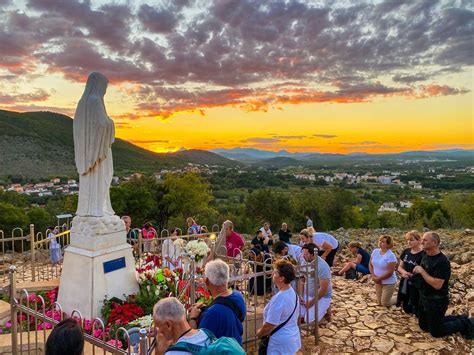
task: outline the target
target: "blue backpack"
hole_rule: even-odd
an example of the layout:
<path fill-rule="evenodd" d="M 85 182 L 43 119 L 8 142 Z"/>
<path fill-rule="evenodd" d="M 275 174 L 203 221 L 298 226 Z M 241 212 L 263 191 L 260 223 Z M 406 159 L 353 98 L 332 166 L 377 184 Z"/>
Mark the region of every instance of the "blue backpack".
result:
<path fill-rule="evenodd" d="M 189 343 L 181 341 L 167 348 L 166 352 L 171 351 L 178 351 L 189 352 L 193 354 L 208 355 L 218 355 L 222 354 L 227 355 L 245 355 L 245 352 L 236 339 L 229 337 L 222 337 L 218 339 L 215 336 L 212 332 L 203 328 L 199 330 L 201 330 L 205 332 L 208 337 L 211 341 L 211 344 L 204 346 Z"/>

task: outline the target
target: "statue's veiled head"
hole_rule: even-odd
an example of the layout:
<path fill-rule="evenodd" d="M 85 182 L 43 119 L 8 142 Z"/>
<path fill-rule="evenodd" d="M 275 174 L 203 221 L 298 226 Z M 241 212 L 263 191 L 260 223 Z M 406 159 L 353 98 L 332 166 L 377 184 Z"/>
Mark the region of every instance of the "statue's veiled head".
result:
<path fill-rule="evenodd" d="M 96 72 L 92 72 L 89 76 L 87 80 L 86 87 L 84 92 L 83 97 L 96 96 L 103 98 L 106 92 L 108 84 L 108 80 L 103 74 Z"/>

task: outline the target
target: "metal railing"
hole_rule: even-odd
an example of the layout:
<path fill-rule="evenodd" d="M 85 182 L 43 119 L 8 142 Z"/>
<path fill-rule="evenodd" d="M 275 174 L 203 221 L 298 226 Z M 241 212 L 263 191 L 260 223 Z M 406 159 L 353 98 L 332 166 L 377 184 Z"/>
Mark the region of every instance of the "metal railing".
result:
<path fill-rule="evenodd" d="M 25 235 L 21 228 L 12 229 L 11 236 L 6 236 L 4 232 L 0 230 L 0 243 L 1 247 L 0 262 L 0 284 L 5 285 L 8 281 L 8 270 L 10 265 L 16 265 L 17 271 L 17 279 L 22 282 L 31 281 L 48 280 L 59 277 L 60 273 L 60 265 L 52 265 L 50 261 L 50 245 L 52 237 L 48 238 L 55 231 L 47 229 L 44 234 L 40 232 L 35 233 L 35 225 L 29 224 L 29 233 Z M 61 256 L 64 249 L 69 243 L 69 232 L 66 225 L 57 227 L 59 234 L 54 236 L 60 247 L 60 252 Z"/>
<path fill-rule="evenodd" d="M 270 287 L 273 268 L 274 258 L 270 255 L 261 262 L 256 261 L 252 251 L 235 250 L 234 257 L 227 256 L 227 251 L 224 245 L 220 250 L 215 250 L 218 231 L 208 233 L 185 235 L 178 237 L 187 240 L 200 238 L 209 244 L 211 258 L 219 258 L 227 262 L 230 268 L 230 286 L 241 291 L 244 297 L 247 309 L 247 314 L 244 324 L 244 345 L 247 351 L 253 351 L 258 349 L 258 340 L 255 336 L 255 331 L 263 324 L 263 309 L 278 290 L 274 286 Z M 189 270 L 183 274 L 184 287 L 169 296 L 175 296 L 190 305 L 196 301 L 196 288 L 203 285 L 203 280 L 196 276 L 196 268 L 197 264 L 193 258 L 183 255 L 189 259 Z M 33 270 L 39 269 L 37 256 L 49 246 L 48 239 L 43 237 L 40 233 L 34 235 L 34 227 L 30 225 L 30 234 L 24 237 L 20 231 L 15 231 L 17 236 L 12 235 L 17 241 L 24 241 L 30 238 L 31 250 L 34 256 L 25 264 Z M 54 325 L 59 322 L 46 316 L 42 306 L 39 310 L 30 308 L 27 302 L 25 306 L 21 301 L 29 295 L 26 290 L 22 290 L 19 298 L 11 296 L 12 320 L 21 312 L 35 318 L 40 322 L 47 322 Z M 314 278 L 314 289 L 311 293 L 317 296 L 319 286 L 317 273 L 318 268 L 316 257 L 314 263 L 295 266 L 298 278 L 292 285 L 299 296 L 309 298 L 310 291 L 306 286 L 302 292 L 298 284 L 302 275 Z M 314 335 L 316 345 L 319 340 L 317 320 L 318 316 L 317 302 L 315 302 L 313 322 L 298 323 L 303 335 Z M 130 353 L 130 343 L 128 351 L 113 348 L 102 339 L 95 338 L 88 334 L 84 334 L 85 338 L 93 347 L 98 346 L 105 351 L 116 351 L 121 354 Z M 10 296 L 17 294 L 15 283 L 20 275 L 24 280 L 25 276 L 21 269 L 15 267 L 8 275 L 9 279 Z M 160 237 L 152 240 L 153 245 L 152 253 L 161 254 L 164 241 L 171 238 L 168 231 L 164 230 L 160 232 Z M 143 251 L 143 241 L 139 232 L 138 239 L 128 240 L 132 244 L 136 244 L 137 261 L 140 266 L 148 254 Z M 63 231 L 53 237 L 59 239 L 63 249 L 69 242 L 69 231 Z M 103 321 L 98 318 L 93 321 L 95 327 L 101 325 L 103 329 Z M 22 331 L 17 329 L 14 336 L 13 322 L 12 321 L 12 340 Z M 310 319 L 309 310 L 305 310 L 306 319 Z M 39 333 L 35 330 L 34 339 L 38 339 Z M 28 331 L 27 338 L 29 344 L 31 340 Z M 263 291 L 259 292 L 258 287 L 263 287 Z M 40 331 L 45 341 L 45 333 Z M 62 309 L 60 305 L 56 305 L 58 310 Z M 78 318 L 83 321 L 78 311 Z M 130 337 L 127 331 L 125 338 Z M 14 262 L 14 257 L 9 260 Z M 190 296 L 182 298 L 186 294 Z M 34 278 L 39 279 L 38 275 Z M 122 332 L 126 332 L 125 328 Z"/>
<path fill-rule="evenodd" d="M 11 352 L 15 355 L 27 352 L 28 354 L 32 353 L 44 352 L 49 332 L 47 328 L 51 329 L 61 321 L 69 317 L 77 320 L 82 330 L 85 343 L 85 349 L 89 353 L 95 354 L 97 350 L 101 350 L 105 354 L 134 354 L 147 355 L 150 348 L 150 340 L 147 336 L 147 330 L 135 332 L 136 336 L 132 340 L 131 331 L 121 327 L 117 329 L 113 338 L 108 340 L 106 336 L 104 323 L 100 318 L 96 318 L 90 321 L 90 335 L 84 328 L 86 321 L 79 310 L 73 310 L 70 316 L 64 313 L 60 304 L 56 302 L 52 304 L 50 309 L 47 310 L 45 301 L 42 296 L 36 296 L 33 308 L 30 301 L 30 295 L 26 289 L 18 291 L 16 288 L 16 267 L 12 265 L 9 269 L 9 278 L 11 317 L 11 341 L 12 345 Z M 95 330 L 102 330 L 100 337 L 94 336 Z M 125 346 L 119 347 L 119 340 L 125 341 Z M 21 323 L 22 319 L 26 319 L 27 325 Z M 111 339 L 116 341 L 113 344 L 109 343 Z M 58 314 L 59 318 L 54 316 Z M 42 323 L 43 327 L 39 327 Z"/>

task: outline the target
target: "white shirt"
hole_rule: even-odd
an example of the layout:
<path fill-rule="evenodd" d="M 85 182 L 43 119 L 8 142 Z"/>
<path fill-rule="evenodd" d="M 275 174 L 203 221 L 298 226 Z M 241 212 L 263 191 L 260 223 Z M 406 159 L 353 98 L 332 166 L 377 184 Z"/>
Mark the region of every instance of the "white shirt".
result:
<path fill-rule="evenodd" d="M 315 296 L 315 290 L 314 267 L 314 261 L 309 263 L 308 264 L 305 260 L 300 270 L 304 274 L 306 279 L 305 284 L 305 289 L 303 293 L 304 297 L 308 294 L 310 300 Z M 328 279 L 329 283 L 328 288 L 326 294 L 321 298 L 332 298 L 332 289 L 331 270 L 329 266 L 325 260 L 318 256 L 318 270 L 317 272 L 319 280 L 324 279 Z M 308 293 L 306 293 L 306 288 L 308 289 Z"/>
<path fill-rule="evenodd" d="M 292 244 L 287 244 L 288 248 L 288 255 L 292 256 L 298 263 L 300 266 L 304 261 L 304 260 L 301 246 Z"/>
<path fill-rule="evenodd" d="M 59 249 L 60 247 L 60 245 L 57 238 L 53 238 L 55 237 L 55 235 L 54 233 L 50 233 L 48 234 L 48 238 L 50 241 L 50 249 Z"/>
<path fill-rule="evenodd" d="M 388 271 L 388 263 L 396 263 L 397 259 L 395 255 L 391 250 L 387 250 L 387 252 L 383 255 L 381 255 L 381 250 L 382 249 L 378 248 L 372 251 L 371 257 L 374 273 L 376 277 L 380 277 Z M 380 283 L 385 285 L 390 284 L 390 285 L 395 284 L 397 279 L 394 271 L 391 276 Z"/>
<path fill-rule="evenodd" d="M 325 240 L 326 241 L 330 244 L 332 249 L 336 249 L 339 245 L 337 239 L 333 236 L 327 233 L 317 232 L 313 234 L 313 240 L 315 244 L 319 247 L 323 247 L 322 246 Z"/>
<path fill-rule="evenodd" d="M 283 327 L 270 337 L 267 355 L 280 354 L 286 354 L 284 355 L 295 354 L 301 347 L 301 343 L 300 332 L 297 324 L 299 312 L 297 306 L 295 311 L 291 318 L 284 327 Z M 279 291 L 264 308 L 264 322 L 272 324 L 277 326 L 287 320 L 295 306 L 295 302 L 298 302 L 295 291 L 291 287 L 285 291 Z"/>
<path fill-rule="evenodd" d="M 186 335 L 178 339 L 176 343 L 179 343 L 180 341 L 197 345 L 206 346 L 208 346 L 211 342 L 210 340 L 204 331 L 200 330 L 197 333 L 191 336 L 186 336 Z M 185 355 L 192 354 L 191 352 L 183 351 L 167 351 L 166 350 L 165 355 Z"/>
<path fill-rule="evenodd" d="M 264 237 L 267 238 L 271 235 L 272 235 L 272 233 L 269 227 L 268 231 L 267 229 L 266 231 L 264 227 L 262 227 L 261 226 L 260 231 L 262 231 Z"/>
<path fill-rule="evenodd" d="M 175 270 L 175 266 L 170 262 L 165 259 L 165 257 L 170 257 L 173 261 L 177 261 L 180 256 L 181 256 L 183 252 L 182 249 L 178 246 L 174 244 L 174 240 L 170 239 L 168 239 L 163 242 L 162 248 L 162 252 L 164 265 L 172 270 Z M 178 266 L 176 266 L 176 267 L 181 268 L 182 264 L 181 260 L 178 261 Z"/>

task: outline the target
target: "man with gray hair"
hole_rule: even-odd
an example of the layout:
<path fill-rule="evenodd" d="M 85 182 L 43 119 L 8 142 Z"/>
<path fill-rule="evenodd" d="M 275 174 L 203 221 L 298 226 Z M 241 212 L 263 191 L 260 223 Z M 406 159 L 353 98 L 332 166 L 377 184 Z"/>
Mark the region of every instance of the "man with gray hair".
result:
<path fill-rule="evenodd" d="M 422 278 L 420 288 L 420 300 L 418 316 L 420 328 L 425 331 L 430 332 L 433 337 L 441 337 L 453 334 L 459 331 L 465 338 L 473 340 L 474 336 L 474 319 L 470 318 L 466 315 L 451 316 L 444 316 L 449 304 L 449 295 L 448 290 L 451 273 L 450 263 L 446 256 L 440 251 L 440 238 L 438 234 L 434 232 L 426 232 L 422 238 L 422 243 L 425 253 L 421 261 L 420 265 L 414 267 L 413 273 L 421 275 Z"/>
<path fill-rule="evenodd" d="M 240 345 L 242 345 L 243 323 L 246 313 L 246 308 L 244 299 L 241 293 L 235 290 L 233 291 L 228 289 L 229 271 L 229 266 L 223 261 L 218 259 L 207 263 L 205 267 L 205 283 L 214 300 L 207 308 L 198 303 L 192 306 L 189 311 L 190 319 L 189 324 L 194 328 L 204 328 L 210 330 L 217 338 L 224 337 L 231 337 L 236 339 Z"/>
<path fill-rule="evenodd" d="M 215 247 L 215 253 L 218 255 L 223 255 L 225 252 L 228 257 L 234 257 L 240 254 L 240 252 L 245 243 L 244 238 L 239 234 L 234 231 L 234 225 L 232 221 L 227 220 L 222 223 L 222 228 L 217 239 Z"/>
<path fill-rule="evenodd" d="M 182 354 L 187 352 L 171 350 L 167 351 L 168 347 L 180 342 L 208 347 L 212 342 L 206 332 L 202 330 L 193 329 L 186 320 L 186 314 L 184 306 L 175 297 L 163 298 L 154 306 L 153 313 L 153 317 L 156 329 L 156 336 L 157 344 L 155 350 L 155 354 L 177 355 Z"/>

